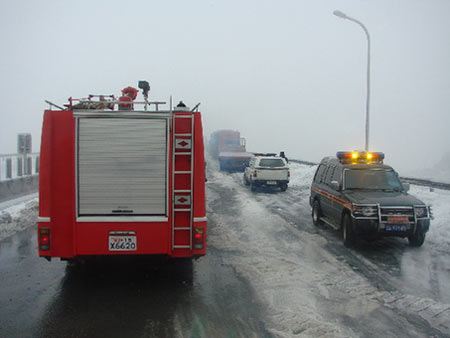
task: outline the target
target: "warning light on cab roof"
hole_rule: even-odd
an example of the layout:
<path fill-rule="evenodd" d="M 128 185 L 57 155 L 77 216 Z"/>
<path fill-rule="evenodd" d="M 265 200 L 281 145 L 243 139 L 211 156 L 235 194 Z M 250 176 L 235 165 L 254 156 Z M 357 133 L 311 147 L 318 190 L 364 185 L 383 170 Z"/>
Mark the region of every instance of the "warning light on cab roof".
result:
<path fill-rule="evenodd" d="M 337 159 L 342 163 L 375 163 L 382 164 L 385 156 L 383 152 L 376 152 L 354 151 L 341 151 L 336 153 Z"/>

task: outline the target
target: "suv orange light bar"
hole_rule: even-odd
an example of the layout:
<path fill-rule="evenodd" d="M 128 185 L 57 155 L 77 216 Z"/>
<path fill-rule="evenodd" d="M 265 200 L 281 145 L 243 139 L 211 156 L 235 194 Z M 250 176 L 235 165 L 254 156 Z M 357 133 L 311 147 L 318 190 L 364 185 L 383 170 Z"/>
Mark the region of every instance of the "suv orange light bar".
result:
<path fill-rule="evenodd" d="M 375 152 L 355 151 L 351 152 L 347 151 L 341 151 L 336 153 L 337 157 L 341 163 L 383 163 L 384 157 L 385 157 L 384 153 L 380 152 Z"/>

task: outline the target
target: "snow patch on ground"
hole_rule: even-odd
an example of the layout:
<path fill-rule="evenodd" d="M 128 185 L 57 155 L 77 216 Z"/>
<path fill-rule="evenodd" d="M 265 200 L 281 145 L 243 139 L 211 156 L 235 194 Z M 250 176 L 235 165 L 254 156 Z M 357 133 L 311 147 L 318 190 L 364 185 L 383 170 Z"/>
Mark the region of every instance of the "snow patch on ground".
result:
<path fill-rule="evenodd" d="M 37 225 L 38 205 L 38 198 L 36 197 L 30 200 L 17 202 L 18 204 L 10 206 L 0 211 L 0 240 L 11 236 L 20 231 L 24 230 L 29 227 Z"/>
<path fill-rule="evenodd" d="M 316 170 L 318 165 L 312 166 L 294 163 L 290 163 L 290 170 L 291 174 L 289 186 L 292 187 L 310 187 Z"/>
<path fill-rule="evenodd" d="M 432 213 L 435 219 L 431 221 L 430 229 L 425 240 L 431 243 L 435 248 L 446 253 L 450 252 L 450 191 L 438 189 L 431 189 L 427 187 L 411 185 L 410 193 L 421 200 L 426 204 L 431 206 Z"/>
<path fill-rule="evenodd" d="M 254 288 L 265 304 L 270 321 L 266 328 L 277 337 L 311 337 L 320 336 L 341 337 L 356 336 L 352 331 L 337 322 L 332 322 L 322 316 L 323 311 L 318 308 L 316 293 L 322 293 L 326 298 L 329 292 L 328 286 L 323 284 L 323 280 L 329 280 L 322 271 L 328 271 L 331 276 L 336 274 L 336 269 L 342 269 L 336 262 L 336 258 L 329 255 L 314 243 L 323 243 L 324 239 L 320 236 L 312 234 L 302 233 L 302 238 L 297 237 L 299 233 L 290 231 L 293 227 L 280 217 L 271 213 L 259 202 L 249 197 L 249 190 L 236 188 L 237 175 L 225 175 L 221 173 L 215 173 L 215 182 L 234 190 L 239 207 L 236 215 L 239 219 L 238 224 L 231 225 L 226 223 L 227 215 L 214 214 L 215 229 L 208 239 L 211 244 L 220 249 L 231 253 L 224 263 L 232 265 L 238 274 L 251 281 Z M 325 261 L 311 263 L 316 257 L 329 256 Z M 315 250 L 321 250 L 320 255 L 310 254 Z M 219 197 L 209 194 L 207 199 Z M 361 280 L 358 285 L 363 285 L 368 283 Z M 287 239 L 277 241 L 277 238 Z"/>
<path fill-rule="evenodd" d="M 230 216 L 216 212 L 208 217 L 214 220 L 215 226 L 208 239 L 209 243 L 230 254 L 223 263 L 231 265 L 241 276 L 250 281 L 267 309 L 268 322 L 266 327 L 275 337 L 314 337 L 318 336 L 333 337 L 355 337 L 360 335 L 336 319 L 343 316 L 359 321 L 366 313 L 368 317 L 379 308 L 385 307 L 421 317 L 447 333 L 446 323 L 450 318 L 450 311 L 447 304 L 440 304 L 430 299 L 379 290 L 366 279 L 323 248 L 326 239 L 318 234 L 296 231 L 295 225 L 288 223 L 283 219 L 267 210 L 268 205 L 277 206 L 279 198 L 277 193 L 255 197 L 249 190 L 244 188 L 241 174 L 226 174 L 215 171 L 211 182 L 230 190 L 239 207 L 233 216 L 240 220 L 229 225 Z M 411 194 L 421 199 L 427 204 L 433 204 L 435 219 L 425 242 L 447 252 L 450 250 L 450 232 L 448 222 L 450 218 L 450 192 L 442 190 L 431 190 L 425 187 L 411 186 Z M 304 203 L 317 166 L 312 166 L 290 163 L 291 180 L 289 189 L 298 188 Z M 207 198 L 209 204 L 224 197 L 209 188 Z M 324 300 L 328 309 L 323 308 Z"/>

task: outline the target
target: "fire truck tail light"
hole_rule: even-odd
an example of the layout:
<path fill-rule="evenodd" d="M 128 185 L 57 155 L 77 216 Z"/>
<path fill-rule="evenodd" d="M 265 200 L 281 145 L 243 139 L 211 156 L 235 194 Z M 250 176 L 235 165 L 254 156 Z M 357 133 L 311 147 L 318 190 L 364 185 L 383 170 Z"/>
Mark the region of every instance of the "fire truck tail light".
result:
<path fill-rule="evenodd" d="M 50 250 L 50 229 L 48 228 L 40 228 L 39 231 L 39 246 L 40 250 Z"/>
<path fill-rule="evenodd" d="M 196 227 L 198 228 L 194 228 L 194 249 L 203 249 L 204 237 L 204 229 L 201 227 Z"/>

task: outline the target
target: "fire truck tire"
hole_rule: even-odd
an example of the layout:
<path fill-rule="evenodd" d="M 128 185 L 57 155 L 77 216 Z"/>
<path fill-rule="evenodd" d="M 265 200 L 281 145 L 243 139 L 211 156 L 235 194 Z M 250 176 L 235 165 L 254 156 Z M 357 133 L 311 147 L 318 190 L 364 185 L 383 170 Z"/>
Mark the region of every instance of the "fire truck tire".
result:
<path fill-rule="evenodd" d="M 322 212 L 320 206 L 320 202 L 317 200 L 315 200 L 313 204 L 312 212 L 312 216 L 313 224 L 316 226 L 318 226 L 323 223 L 321 219 L 319 218 L 322 216 Z"/>
<path fill-rule="evenodd" d="M 426 236 L 421 227 L 418 227 L 414 233 L 413 235 L 408 237 L 409 245 L 413 247 L 421 247 L 425 240 L 425 236 Z"/>
<path fill-rule="evenodd" d="M 356 238 L 356 236 L 353 230 L 352 223 L 351 219 L 349 214 L 345 214 L 343 220 L 342 228 L 343 242 L 346 247 L 351 247 L 355 244 Z"/>

